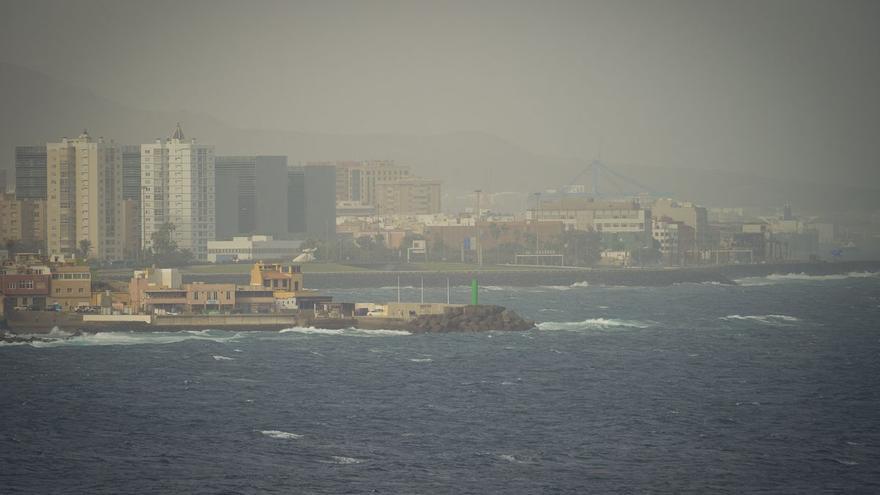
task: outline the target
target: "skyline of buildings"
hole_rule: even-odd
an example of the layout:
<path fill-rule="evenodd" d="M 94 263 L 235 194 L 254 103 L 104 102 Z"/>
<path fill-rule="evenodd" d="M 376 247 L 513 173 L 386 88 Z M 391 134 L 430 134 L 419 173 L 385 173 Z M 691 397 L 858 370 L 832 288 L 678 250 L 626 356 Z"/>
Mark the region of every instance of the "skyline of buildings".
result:
<path fill-rule="evenodd" d="M 290 166 L 285 155 L 215 155 L 213 146 L 186 139 L 179 123 L 169 137 L 149 144 L 120 145 L 84 134 L 41 146 L 16 146 L 15 153 L 16 194 L 0 196 L 0 211 L 6 216 L 0 223 L 2 240 L 65 258 L 76 256 L 87 240 L 91 257 L 100 260 L 138 259 L 144 247 L 149 248 L 152 234 L 166 223 L 174 223 L 173 239 L 179 248 L 190 250 L 198 261 L 208 260 L 208 241 L 231 241 L 234 237 L 269 236 L 277 240 L 332 240 L 379 234 L 396 245 L 409 234 L 421 235 L 426 229 L 408 218 L 428 218 L 442 213 L 442 182 L 413 175 L 409 167 L 387 160 L 316 162 Z M 740 260 L 747 250 L 751 259 L 809 256 L 847 234 L 832 223 L 800 222 L 788 209 L 772 223 L 754 219 L 735 224 L 740 208 L 721 211 L 735 222 L 721 227 L 710 223 L 707 208 L 669 198 L 615 200 L 589 197 L 584 186 L 561 192 L 550 190 L 532 196 L 538 201 L 504 219 L 493 212 L 493 194 L 481 191 L 480 221 L 490 218 L 509 229 L 518 221 L 561 222 L 564 230 L 595 231 L 608 240 L 605 250 L 655 249 L 670 264 L 705 262 L 708 258 Z M 439 221 L 462 226 L 460 214 L 456 222 Z M 772 245 L 771 237 L 782 243 L 784 247 Z"/>

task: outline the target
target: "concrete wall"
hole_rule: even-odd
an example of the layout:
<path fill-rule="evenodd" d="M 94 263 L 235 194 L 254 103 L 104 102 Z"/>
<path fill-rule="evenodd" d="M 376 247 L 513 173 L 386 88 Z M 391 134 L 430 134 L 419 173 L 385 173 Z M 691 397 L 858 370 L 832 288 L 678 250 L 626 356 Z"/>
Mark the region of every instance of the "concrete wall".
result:
<path fill-rule="evenodd" d="M 119 323 L 134 322 L 150 324 L 152 319 L 151 315 L 82 315 L 82 322 L 96 322 Z"/>
<path fill-rule="evenodd" d="M 227 327 L 231 326 L 238 327 L 265 326 L 294 326 L 297 322 L 296 315 L 190 315 L 168 316 L 159 315 L 154 318 L 154 326 L 161 327 L 200 327 L 204 328 Z"/>

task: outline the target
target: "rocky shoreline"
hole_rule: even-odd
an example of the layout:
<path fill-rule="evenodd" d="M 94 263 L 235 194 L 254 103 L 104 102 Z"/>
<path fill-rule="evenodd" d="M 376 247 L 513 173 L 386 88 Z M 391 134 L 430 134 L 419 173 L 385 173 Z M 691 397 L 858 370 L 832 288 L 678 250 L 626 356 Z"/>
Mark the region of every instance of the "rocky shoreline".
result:
<path fill-rule="evenodd" d="M 409 322 L 406 329 L 413 333 L 478 332 L 495 330 L 514 331 L 526 331 L 535 328 L 535 322 L 524 319 L 514 312 L 501 306 L 487 305 L 480 306 L 466 306 L 446 309 L 443 315 L 423 315 Z"/>

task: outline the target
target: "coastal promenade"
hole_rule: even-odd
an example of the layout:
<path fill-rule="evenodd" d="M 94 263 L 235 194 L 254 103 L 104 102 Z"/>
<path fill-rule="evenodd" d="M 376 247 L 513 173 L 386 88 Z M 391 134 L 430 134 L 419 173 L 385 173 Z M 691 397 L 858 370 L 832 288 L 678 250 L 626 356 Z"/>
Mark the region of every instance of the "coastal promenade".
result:
<path fill-rule="evenodd" d="M 808 262 L 720 265 L 664 268 L 597 268 L 561 267 L 531 267 L 495 265 L 482 268 L 467 265 L 462 269 L 450 264 L 440 268 L 411 270 L 405 265 L 382 265 L 373 270 L 360 267 L 348 267 L 346 271 L 308 270 L 308 287 L 315 289 L 384 287 L 396 285 L 399 277 L 401 286 L 418 286 L 423 282 L 426 287 L 446 287 L 447 281 L 452 285 L 469 285 L 473 274 L 477 273 L 481 285 L 526 286 L 587 284 L 601 286 L 664 286 L 682 283 L 711 283 L 734 284 L 736 279 L 780 274 L 828 275 L 855 272 L 880 272 L 880 260 L 872 261 Z M 203 281 L 207 283 L 247 283 L 247 273 L 235 273 L 236 266 L 214 265 L 203 271 L 197 266 L 184 271 L 184 281 Z M 105 278 L 115 278 L 111 272 Z"/>

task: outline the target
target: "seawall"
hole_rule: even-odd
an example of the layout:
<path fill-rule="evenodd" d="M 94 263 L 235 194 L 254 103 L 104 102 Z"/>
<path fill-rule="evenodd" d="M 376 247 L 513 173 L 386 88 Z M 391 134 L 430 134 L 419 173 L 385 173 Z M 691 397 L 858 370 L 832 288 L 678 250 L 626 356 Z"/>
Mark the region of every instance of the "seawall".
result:
<path fill-rule="evenodd" d="M 591 285 L 622 286 L 664 286 L 683 283 L 699 283 L 714 282 L 732 285 L 737 278 L 777 274 L 800 273 L 816 275 L 841 274 L 851 272 L 880 272 L 880 261 L 843 261 L 839 262 L 808 262 L 663 268 L 592 269 L 578 268 L 565 268 L 493 270 L 477 272 L 481 285 L 516 286 L 567 285 L 586 282 Z M 448 279 L 451 285 L 470 285 L 471 273 L 464 271 L 446 272 L 401 270 L 392 271 L 337 272 L 333 273 L 309 273 L 305 274 L 306 286 L 315 289 L 391 287 L 396 285 L 398 277 L 402 286 L 419 286 L 423 280 L 426 287 L 445 287 Z M 219 283 L 247 283 L 246 276 L 226 275 L 184 276 L 185 281 L 199 281 Z"/>

